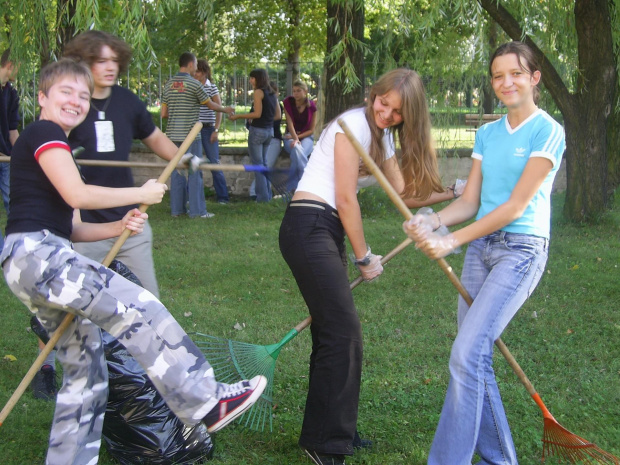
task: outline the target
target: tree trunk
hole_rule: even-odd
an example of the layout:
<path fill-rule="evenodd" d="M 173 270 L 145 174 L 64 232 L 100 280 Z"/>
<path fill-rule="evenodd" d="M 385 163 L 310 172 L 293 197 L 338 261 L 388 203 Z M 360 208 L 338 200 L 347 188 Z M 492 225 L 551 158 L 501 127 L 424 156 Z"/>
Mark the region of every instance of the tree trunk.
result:
<path fill-rule="evenodd" d="M 607 124 L 607 134 L 608 178 L 608 192 L 610 199 L 615 190 L 620 186 L 620 107 L 614 110 L 612 107 L 612 113 L 609 118 Z M 620 86 L 617 85 L 615 95 L 611 101 L 618 102 L 620 99 Z"/>
<path fill-rule="evenodd" d="M 77 6 L 75 1 L 62 0 L 58 2 L 58 12 L 57 19 L 59 26 L 56 36 L 57 41 L 56 46 L 60 57 L 67 42 L 73 38 L 76 34 L 75 27 L 70 20 L 68 21 L 63 21 L 64 18 L 73 18 L 75 15 Z"/>
<path fill-rule="evenodd" d="M 328 0 L 327 7 L 328 26 L 327 31 L 327 48 L 328 54 L 341 40 L 346 40 L 345 52 L 334 63 L 326 60 L 324 86 L 325 97 L 324 122 L 328 122 L 344 111 L 363 102 L 364 96 L 364 58 L 362 49 L 344 38 L 349 32 L 354 40 L 362 41 L 364 30 L 364 9 L 363 2 L 358 2 L 354 0 Z M 351 92 L 345 93 L 345 81 L 332 79 L 343 66 L 345 62 L 345 53 L 351 61 L 361 85 L 355 88 Z"/>
<path fill-rule="evenodd" d="M 607 208 L 609 199 L 608 184 L 608 152 L 613 153 L 619 149 L 618 138 L 614 135 L 620 128 L 610 126 L 618 122 L 618 118 L 611 118 L 615 105 L 614 97 L 617 93 L 618 80 L 611 29 L 611 20 L 608 0 L 576 0 L 575 5 L 575 15 L 578 44 L 579 67 L 581 71 L 578 82 L 576 112 L 570 118 L 576 127 L 571 127 L 572 133 L 566 138 L 571 140 L 571 150 L 575 150 L 567 160 L 567 191 L 564 212 L 566 216 L 576 221 L 595 221 Z"/>
<path fill-rule="evenodd" d="M 483 87 L 483 113 L 490 114 L 494 113 L 496 105 L 496 97 L 491 85 L 490 75 L 485 74 L 486 78 Z M 489 48 L 489 59 L 494 52 L 498 45 L 497 21 L 496 23 L 492 18 L 489 22 L 487 32 L 487 44 Z"/>
<path fill-rule="evenodd" d="M 612 38 L 610 8 L 612 4 L 607 0 L 575 0 L 575 21 L 578 40 L 579 76 L 577 92 L 573 95 L 569 93 L 562 79 L 550 61 L 528 36 L 524 40 L 535 52 L 541 64 L 543 83 L 554 99 L 564 118 L 567 146 L 565 157 L 567 172 L 567 188 L 564 215 L 574 221 L 596 221 L 608 206 L 609 194 L 608 178 L 617 183 L 618 169 L 618 152 L 620 148 L 620 116 L 613 113 L 618 93 L 618 76 Z M 478 0 L 482 6 L 513 40 L 521 40 L 523 36 L 522 28 L 510 13 L 494 0 Z M 608 153 L 611 159 L 609 164 Z"/>
<path fill-rule="evenodd" d="M 292 86 L 294 82 L 300 78 L 300 67 L 299 48 L 296 52 L 292 53 L 287 56 L 286 73 L 287 73 L 286 80 L 286 91 L 284 92 L 280 91 L 280 95 L 284 97 L 292 95 Z"/>
<path fill-rule="evenodd" d="M 299 34 L 300 34 L 300 23 L 302 15 L 301 6 L 299 0 L 289 0 L 288 3 L 289 29 L 289 39 L 287 59 L 287 69 L 286 96 L 292 95 L 292 85 L 300 76 L 300 56 L 301 42 Z"/>

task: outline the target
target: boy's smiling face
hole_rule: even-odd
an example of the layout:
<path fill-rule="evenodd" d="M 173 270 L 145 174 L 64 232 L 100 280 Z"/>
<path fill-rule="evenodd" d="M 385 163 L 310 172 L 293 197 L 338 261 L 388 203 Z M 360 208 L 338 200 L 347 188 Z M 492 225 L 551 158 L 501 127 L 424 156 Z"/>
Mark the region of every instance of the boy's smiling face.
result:
<path fill-rule="evenodd" d="M 90 91 L 87 83 L 82 77 L 70 76 L 63 76 L 49 88 L 48 95 L 40 91 L 38 98 L 41 109 L 40 119 L 52 121 L 58 124 L 67 134 L 74 128 L 84 121 L 88 113 L 90 105 Z"/>

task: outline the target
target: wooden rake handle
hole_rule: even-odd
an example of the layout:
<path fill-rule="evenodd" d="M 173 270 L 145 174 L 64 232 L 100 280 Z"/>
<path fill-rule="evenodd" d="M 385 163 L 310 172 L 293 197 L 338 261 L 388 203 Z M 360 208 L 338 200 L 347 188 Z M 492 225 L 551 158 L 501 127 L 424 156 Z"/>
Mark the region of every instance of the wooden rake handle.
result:
<path fill-rule="evenodd" d="M 54 332 L 50 337 L 50 339 L 32 365 L 0 413 L 0 427 L 30 384 L 40 367 L 59 340 L 62 335 L 73 321 L 75 315 L 68 313 Z M 184 141 L 178 149 L 174 157 L 169 161 L 164 170 L 157 180 L 160 183 L 165 183 L 179 163 L 182 157 L 187 151 L 202 127 L 202 123 L 197 122 L 192 128 Z M 115 243 L 102 262 L 104 266 L 108 267 L 127 239 L 131 234 L 131 230 L 125 229 L 118 238 Z M 148 205 L 143 204 L 138 207 L 142 213 L 146 212 Z"/>
<path fill-rule="evenodd" d="M 411 219 L 413 215 L 400 196 L 389 182 L 383 173 L 359 142 L 342 119 L 338 119 L 338 123 L 364 162 L 371 174 L 373 174 L 390 199 L 398 209 L 405 219 Z M 514 357 L 500 338 L 494 342 L 528 392 L 532 396 L 536 396 L 537 392 L 528 378 Z M 436 261 L 468 305 L 472 304 L 473 300 L 451 267 L 444 258 L 436 259 Z"/>
<path fill-rule="evenodd" d="M 85 159 L 76 158 L 75 163 L 81 166 L 111 167 L 126 168 L 144 168 L 163 169 L 167 167 L 167 163 L 152 161 L 129 161 L 107 160 Z M 238 172 L 245 172 L 249 171 L 251 166 L 253 172 L 261 170 L 254 168 L 259 165 L 227 164 L 213 164 L 205 162 L 201 162 L 198 169 L 209 171 Z M 11 158 L 0 153 L 0 163 L 9 163 Z M 187 169 L 188 165 L 178 163 L 176 169 Z M 265 166 L 265 171 L 270 171 Z"/>
<path fill-rule="evenodd" d="M 386 264 L 388 262 L 413 242 L 410 238 L 407 238 L 396 247 L 387 254 L 383 256 L 380 261 L 382 265 Z M 293 328 L 298 332 L 298 333 L 310 325 L 313 317 L 309 316 Z M 353 290 L 363 281 L 363 277 L 360 275 L 350 283 L 350 289 Z"/>

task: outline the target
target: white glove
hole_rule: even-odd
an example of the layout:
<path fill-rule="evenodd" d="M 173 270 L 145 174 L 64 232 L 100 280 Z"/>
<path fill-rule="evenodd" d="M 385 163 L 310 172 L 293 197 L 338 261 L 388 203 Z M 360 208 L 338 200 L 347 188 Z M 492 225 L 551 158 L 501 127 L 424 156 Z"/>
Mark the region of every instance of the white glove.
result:
<path fill-rule="evenodd" d="M 459 179 L 457 178 L 455 183 L 453 187 L 453 190 L 455 198 L 460 197 L 463 193 L 465 189 L 467 182 L 467 180 Z"/>
<path fill-rule="evenodd" d="M 371 253 L 369 254 L 370 262 L 368 265 L 364 266 L 360 265 L 356 265 L 359 270 L 365 282 L 369 282 L 375 279 L 383 273 L 383 267 L 381 261 L 382 256 L 378 256 Z"/>
<path fill-rule="evenodd" d="M 460 253 L 460 248 L 453 234 L 449 233 L 445 227 L 442 227 L 435 232 L 431 232 L 424 240 L 416 243 L 416 248 L 421 250 L 431 259 L 435 260 L 446 256 L 452 253 Z M 441 234 L 447 231 L 447 234 L 443 235 Z"/>
<path fill-rule="evenodd" d="M 403 224 L 403 230 L 410 238 L 416 242 L 418 242 L 426 238 L 428 234 L 432 233 L 436 227 L 437 220 L 432 209 L 428 207 L 423 207 L 418 210 L 417 214 L 410 219 L 405 221 Z"/>
<path fill-rule="evenodd" d="M 181 163 L 188 166 L 189 173 L 192 174 L 199 169 L 201 163 L 201 159 L 197 156 L 190 153 L 185 153 L 181 159 Z"/>
<path fill-rule="evenodd" d="M 182 164 L 187 166 L 194 155 L 193 154 L 188 152 L 189 153 L 184 154 L 181 159 L 180 162 Z"/>

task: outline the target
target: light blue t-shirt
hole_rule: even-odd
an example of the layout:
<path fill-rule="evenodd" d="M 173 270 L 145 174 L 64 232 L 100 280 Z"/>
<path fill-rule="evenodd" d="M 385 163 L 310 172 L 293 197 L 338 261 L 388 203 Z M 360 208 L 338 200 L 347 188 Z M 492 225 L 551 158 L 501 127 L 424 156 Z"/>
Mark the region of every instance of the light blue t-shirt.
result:
<path fill-rule="evenodd" d="M 560 166 L 562 155 L 565 149 L 565 135 L 563 127 L 543 110 L 539 109 L 514 129 L 510 127 L 506 115 L 497 121 L 483 125 L 477 132 L 472 157 L 481 161 L 482 176 L 481 203 L 476 219 L 480 219 L 507 201 L 520 178 L 529 159 L 533 157 L 543 157 L 549 159 L 554 166 L 530 202 L 522 216 L 501 229 L 508 232 L 520 233 L 549 238 L 551 209 L 550 196 L 553 182 Z"/>

